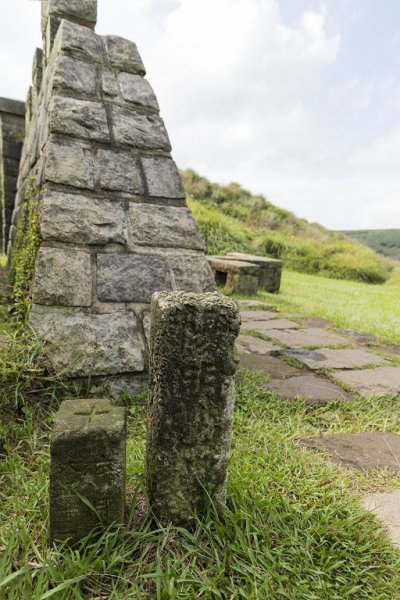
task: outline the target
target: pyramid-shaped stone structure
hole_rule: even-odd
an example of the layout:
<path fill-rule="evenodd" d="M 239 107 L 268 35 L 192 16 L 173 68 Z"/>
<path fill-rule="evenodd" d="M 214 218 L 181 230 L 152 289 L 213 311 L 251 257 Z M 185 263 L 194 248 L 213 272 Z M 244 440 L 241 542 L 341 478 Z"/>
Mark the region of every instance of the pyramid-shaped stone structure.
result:
<path fill-rule="evenodd" d="M 162 290 L 210 291 L 215 289 L 212 273 L 204 255 L 204 244 L 186 201 L 179 172 L 170 154 L 171 146 L 153 89 L 145 77 L 145 69 L 135 43 L 116 36 L 99 36 L 93 31 L 97 14 L 97 2 L 93 0 L 49 0 L 42 3 L 43 54 L 36 50 L 32 85 L 27 100 L 27 132 L 22 154 L 14 216 L 16 223 L 32 175 L 42 190 L 39 208 L 40 246 L 37 253 L 33 283 L 30 322 L 36 332 L 47 340 L 50 360 L 55 369 L 67 369 L 71 378 L 90 377 L 92 382 L 132 388 L 147 377 L 151 295 Z M 11 239 L 8 252 L 12 255 Z"/>

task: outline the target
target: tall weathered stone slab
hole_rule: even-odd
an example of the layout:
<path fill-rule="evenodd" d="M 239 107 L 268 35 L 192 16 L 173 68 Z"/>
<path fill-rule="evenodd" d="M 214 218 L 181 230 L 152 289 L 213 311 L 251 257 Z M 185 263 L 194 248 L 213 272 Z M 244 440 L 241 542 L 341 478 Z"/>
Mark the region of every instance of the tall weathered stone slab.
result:
<path fill-rule="evenodd" d="M 67 540 L 72 544 L 80 540 L 100 523 L 106 526 L 115 522 L 123 522 L 125 501 L 125 457 L 126 451 L 125 408 L 113 406 L 108 400 L 67 400 L 62 403 L 56 418 L 51 444 L 50 501 L 50 542 Z"/>
<path fill-rule="evenodd" d="M 157 518 L 164 522 L 187 522 L 195 511 L 202 511 L 207 491 L 216 502 L 225 500 L 227 470 L 230 454 L 233 409 L 234 405 L 234 375 L 236 368 L 234 356 L 234 344 L 240 328 L 239 311 L 234 301 L 217 293 L 198 294 L 179 292 L 161 292 L 153 295 L 150 353 L 150 386 L 148 412 L 147 481 L 150 506 Z"/>
<path fill-rule="evenodd" d="M 24 103 L 14 100 L 4 98 L 0 98 L 0 197 L 1 203 L 0 226 L 1 252 L 5 251 L 11 225 L 12 214 L 14 207 L 20 159 L 25 130 L 25 110 Z"/>
<path fill-rule="evenodd" d="M 50 360 L 54 368 L 68 369 L 70 376 L 90 377 L 97 389 L 108 376 L 121 376 L 121 381 L 144 380 L 148 371 L 147 322 L 152 292 L 165 290 L 214 291 L 215 287 L 211 270 L 204 256 L 204 244 L 186 201 L 179 172 L 170 154 L 171 146 L 153 89 L 145 77 L 145 69 L 135 43 L 116 36 L 98 36 L 94 31 L 98 3 L 94 0 L 43 0 L 42 5 L 42 30 L 44 38 L 43 69 L 40 69 L 40 52 L 35 53 L 32 84 L 27 109 L 28 130 L 23 149 L 13 221 L 13 233 L 21 214 L 28 182 L 34 175 L 38 188 L 45 186 L 45 193 L 40 194 L 39 231 L 41 239 L 30 296 L 32 300 L 30 324 L 48 343 Z"/>

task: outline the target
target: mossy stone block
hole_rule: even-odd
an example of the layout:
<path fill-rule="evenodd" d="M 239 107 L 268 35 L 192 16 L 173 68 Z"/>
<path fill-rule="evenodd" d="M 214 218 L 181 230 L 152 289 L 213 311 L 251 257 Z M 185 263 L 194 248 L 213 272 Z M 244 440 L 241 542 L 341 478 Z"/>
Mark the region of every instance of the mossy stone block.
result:
<path fill-rule="evenodd" d="M 57 414 L 51 442 L 50 498 L 50 542 L 67 540 L 71 544 L 76 543 L 100 523 L 106 526 L 114 522 L 122 522 L 125 502 L 125 473 L 126 439 L 125 408 L 113 406 L 107 399 L 90 399 L 86 400 L 68 400 L 63 402 Z"/>
<path fill-rule="evenodd" d="M 208 492 L 215 502 L 225 501 L 227 470 L 230 454 L 234 397 L 234 375 L 236 368 L 234 349 L 235 341 L 240 329 L 240 317 L 236 302 L 217 293 L 161 292 L 153 295 L 152 306 L 150 350 L 150 385 L 148 413 L 147 481 L 150 505 L 157 518 L 162 522 L 185 523 L 189 522 L 195 511 L 201 512 L 204 508 Z"/>

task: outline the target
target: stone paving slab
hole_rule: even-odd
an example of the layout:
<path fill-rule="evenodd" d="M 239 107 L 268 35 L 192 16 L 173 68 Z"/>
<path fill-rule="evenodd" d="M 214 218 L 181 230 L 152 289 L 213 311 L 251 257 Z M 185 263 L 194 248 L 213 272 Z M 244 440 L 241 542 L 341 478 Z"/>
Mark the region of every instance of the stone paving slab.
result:
<path fill-rule="evenodd" d="M 269 310 L 274 307 L 270 305 L 258 300 L 238 300 L 236 301 L 239 307 L 244 307 L 242 308 L 249 307 L 253 307 L 258 308 L 261 310 L 266 309 L 264 310 Z"/>
<path fill-rule="evenodd" d="M 400 367 L 393 367 L 387 366 L 378 368 L 348 371 L 337 371 L 334 375 L 339 381 L 356 389 L 361 394 L 367 397 L 375 395 L 393 395 L 400 394 Z"/>
<path fill-rule="evenodd" d="M 297 328 L 298 324 L 292 321 L 284 319 L 273 319 L 269 320 L 259 321 L 253 320 L 242 320 L 241 329 L 250 329 L 262 332 L 272 330 L 284 330 Z"/>
<path fill-rule="evenodd" d="M 320 328 L 310 328 L 308 329 L 301 329 L 289 331 L 276 331 L 272 330 L 268 333 L 268 337 L 275 339 L 291 348 L 323 347 L 337 345 L 350 345 L 348 340 L 345 338 Z"/>
<path fill-rule="evenodd" d="M 400 490 L 395 490 L 390 492 L 379 492 L 368 494 L 364 497 L 363 502 L 365 509 L 375 514 L 377 518 L 381 521 L 387 531 L 388 536 L 389 538 L 395 546 L 400 547 Z"/>
<path fill-rule="evenodd" d="M 285 380 L 273 379 L 265 386 L 276 392 L 282 399 L 291 401 L 296 399 L 297 397 L 301 397 L 305 399 L 307 403 L 313 406 L 321 406 L 332 400 L 346 399 L 347 395 L 340 387 L 334 384 L 323 377 L 319 377 L 313 374 L 302 374 Z"/>
<path fill-rule="evenodd" d="M 259 370 L 275 380 L 285 379 L 296 375 L 301 372 L 300 370 L 279 359 L 272 356 L 265 356 L 250 354 L 241 354 L 239 357 L 240 365 L 246 368 Z"/>
<path fill-rule="evenodd" d="M 363 367 L 376 364 L 387 364 L 387 361 L 383 358 L 366 351 L 357 349 L 342 349 L 322 348 L 315 351 L 290 350 L 284 353 L 289 356 L 295 358 L 313 370 L 324 369 L 351 369 Z"/>
<path fill-rule="evenodd" d="M 306 438 L 302 438 L 300 441 L 310 448 L 324 450 L 328 452 L 331 460 L 339 464 L 359 470 L 384 469 L 386 468 L 395 472 L 400 472 L 400 436 L 392 433 L 372 432 L 364 432 L 360 433 L 338 434 Z"/>
<path fill-rule="evenodd" d="M 242 321 L 266 321 L 271 319 L 275 319 L 280 316 L 279 313 L 271 311 L 251 310 L 244 310 L 240 312 Z"/>
<path fill-rule="evenodd" d="M 236 343 L 236 347 L 239 354 L 273 355 L 277 355 L 281 352 L 281 348 L 269 341 L 263 340 L 259 338 L 253 336 L 243 335 L 239 335 Z"/>

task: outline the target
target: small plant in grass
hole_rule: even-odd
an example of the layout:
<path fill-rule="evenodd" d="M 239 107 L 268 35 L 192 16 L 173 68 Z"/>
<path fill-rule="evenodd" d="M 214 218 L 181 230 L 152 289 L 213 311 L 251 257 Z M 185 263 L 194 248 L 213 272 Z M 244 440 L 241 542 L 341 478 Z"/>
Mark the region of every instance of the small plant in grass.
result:
<path fill-rule="evenodd" d="M 31 178 L 26 196 L 22 206 L 22 212 L 18 222 L 16 238 L 14 243 L 10 268 L 10 277 L 13 284 L 13 293 L 15 314 L 19 316 L 22 320 L 26 321 L 29 313 L 30 303 L 30 293 L 34 270 L 36 255 L 41 241 L 38 220 L 39 206 L 44 190 L 37 186 L 35 178 Z"/>

